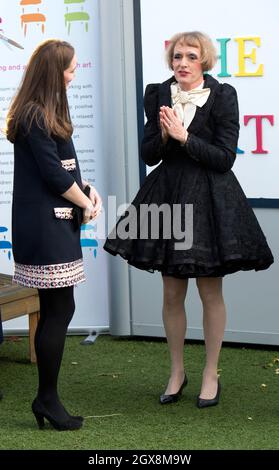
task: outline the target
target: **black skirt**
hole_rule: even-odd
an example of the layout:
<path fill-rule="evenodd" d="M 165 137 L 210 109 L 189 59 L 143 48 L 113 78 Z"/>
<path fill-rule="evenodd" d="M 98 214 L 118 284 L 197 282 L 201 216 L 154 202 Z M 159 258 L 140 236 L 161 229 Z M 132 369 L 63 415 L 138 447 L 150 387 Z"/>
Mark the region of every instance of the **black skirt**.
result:
<path fill-rule="evenodd" d="M 115 228 L 105 242 L 104 249 L 112 255 L 120 255 L 132 265 L 138 268 L 152 272 L 159 271 L 164 275 L 180 278 L 217 277 L 243 270 L 263 270 L 268 268 L 274 260 L 261 228 L 233 172 L 221 173 L 205 169 L 190 159 L 184 160 L 183 167 L 179 158 L 163 162 L 148 175 L 127 212 L 120 218 Z M 156 220 L 156 211 L 153 207 L 162 209 Z M 153 209 L 153 220 L 146 207 Z M 179 221 L 179 233 L 175 229 Z"/>

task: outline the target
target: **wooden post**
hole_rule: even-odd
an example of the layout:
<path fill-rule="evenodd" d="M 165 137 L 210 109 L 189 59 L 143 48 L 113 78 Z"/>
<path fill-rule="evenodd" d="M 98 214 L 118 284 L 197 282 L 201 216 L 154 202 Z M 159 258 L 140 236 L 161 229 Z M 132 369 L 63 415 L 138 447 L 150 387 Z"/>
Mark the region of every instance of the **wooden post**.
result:
<path fill-rule="evenodd" d="M 32 363 L 36 363 L 36 357 L 34 343 L 35 334 L 39 317 L 39 296 L 37 290 L 20 286 L 12 283 L 12 276 L 0 274 L 0 309 L 2 320 L 2 322 L 27 314 L 29 318 L 29 343 L 30 359 Z"/>

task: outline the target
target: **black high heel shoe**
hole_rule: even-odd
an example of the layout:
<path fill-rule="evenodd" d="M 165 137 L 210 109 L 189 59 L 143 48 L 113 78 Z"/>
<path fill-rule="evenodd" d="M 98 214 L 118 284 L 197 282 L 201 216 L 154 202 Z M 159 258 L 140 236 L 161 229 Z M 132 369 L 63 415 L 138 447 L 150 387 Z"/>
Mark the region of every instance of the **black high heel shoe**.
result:
<path fill-rule="evenodd" d="M 62 405 L 65 412 L 66 413 L 68 414 L 71 419 L 75 419 L 80 421 L 83 422 L 84 420 L 85 419 L 81 416 L 77 415 L 69 415 L 64 406 Z"/>
<path fill-rule="evenodd" d="M 187 385 L 188 381 L 186 374 L 185 374 L 183 382 L 179 389 L 177 393 L 173 394 L 162 394 L 160 397 L 160 403 L 163 404 L 169 404 L 177 402 L 181 395 L 184 387 Z"/>
<path fill-rule="evenodd" d="M 50 414 L 43 404 L 36 398 L 32 404 L 32 410 L 37 422 L 39 429 L 43 429 L 45 424 L 44 418 L 48 420 L 51 425 L 58 431 L 75 430 L 82 428 L 82 420 L 70 416 L 64 420 L 59 421 L 59 420 Z"/>
<path fill-rule="evenodd" d="M 218 405 L 221 391 L 221 385 L 219 380 L 218 378 L 217 391 L 216 396 L 212 399 L 203 399 L 198 396 L 197 399 L 197 407 L 199 408 L 203 408 Z"/>

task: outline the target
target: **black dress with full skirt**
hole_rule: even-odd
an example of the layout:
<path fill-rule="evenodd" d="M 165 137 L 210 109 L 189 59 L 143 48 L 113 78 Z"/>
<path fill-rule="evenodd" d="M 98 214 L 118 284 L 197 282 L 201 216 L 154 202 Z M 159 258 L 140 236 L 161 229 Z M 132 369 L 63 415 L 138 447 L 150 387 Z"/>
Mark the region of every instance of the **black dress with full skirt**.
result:
<path fill-rule="evenodd" d="M 163 105 L 171 106 L 170 84 L 174 81 L 174 77 L 161 84 L 148 85 L 145 94 L 145 108 L 147 119 L 142 146 L 142 158 L 149 166 L 162 162 L 147 177 L 127 212 L 121 217 L 112 233 L 107 238 L 104 249 L 114 255 L 119 254 L 133 266 L 152 272 L 158 270 L 164 275 L 180 278 L 212 277 L 221 276 L 241 270 L 266 270 L 273 262 L 273 257 L 259 224 L 231 168 L 234 162 L 239 130 L 237 96 L 234 88 L 227 84 L 221 85 L 212 77 L 206 74 L 204 86 L 210 88 L 211 92 L 205 105 L 197 109 L 195 116 L 188 129 L 189 135 L 185 146 L 170 138 L 165 146 L 162 141 L 159 120 L 159 108 Z M 180 232 L 188 234 L 188 245 L 183 248 L 182 241 L 175 231 L 166 226 L 171 219 L 170 227 L 174 226 L 174 207 L 180 207 L 181 221 Z M 159 207 L 163 204 L 172 209 L 159 217 L 152 234 L 151 217 L 145 209 L 154 204 Z"/>

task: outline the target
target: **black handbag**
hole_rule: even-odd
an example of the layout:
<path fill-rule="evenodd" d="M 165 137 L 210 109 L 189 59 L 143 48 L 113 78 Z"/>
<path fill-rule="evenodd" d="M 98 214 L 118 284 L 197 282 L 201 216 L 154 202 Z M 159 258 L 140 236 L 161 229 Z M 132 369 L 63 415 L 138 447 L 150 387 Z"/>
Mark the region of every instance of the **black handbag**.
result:
<path fill-rule="evenodd" d="M 73 209 L 72 216 L 73 214 L 73 223 L 76 231 L 77 230 L 78 230 L 82 224 L 83 218 L 83 208 L 79 207 L 80 206 L 75 205 Z M 89 185 L 87 185 L 83 190 L 84 193 L 89 199 L 90 195 L 90 189 L 91 189 Z"/>

